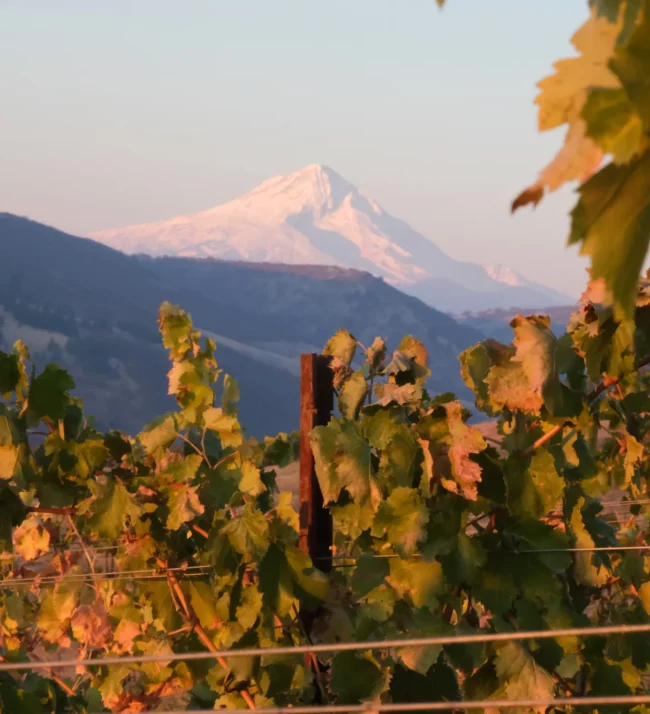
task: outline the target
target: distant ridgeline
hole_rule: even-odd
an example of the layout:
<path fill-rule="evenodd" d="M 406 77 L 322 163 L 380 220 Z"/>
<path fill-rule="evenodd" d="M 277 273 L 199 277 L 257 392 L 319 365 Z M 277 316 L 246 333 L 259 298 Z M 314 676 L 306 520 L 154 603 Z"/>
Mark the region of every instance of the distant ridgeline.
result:
<path fill-rule="evenodd" d="M 296 428 L 298 421 L 297 356 L 302 352 L 319 352 L 331 334 L 343 326 L 365 344 L 379 334 L 395 344 L 405 333 L 417 334 L 428 349 L 432 375 L 427 384 L 432 393 L 454 390 L 462 397 L 470 395 L 459 376 L 458 353 L 481 338 L 481 333 L 426 305 L 365 272 L 321 265 L 305 266 L 129 256 L 88 239 L 74 237 L 47 226 L 6 213 L 0 215 L 0 245 L 4 255 L 0 278 L 0 331 L 2 349 L 8 349 L 16 338 L 24 339 L 40 367 L 47 361 L 59 362 L 74 374 L 78 392 L 102 428 L 118 427 L 133 431 L 172 405 L 165 388 L 168 361 L 160 345 L 155 323 L 158 307 L 165 299 L 186 307 L 199 327 L 217 338 L 219 364 L 240 380 L 242 417 L 251 434 L 260 435 Z"/>

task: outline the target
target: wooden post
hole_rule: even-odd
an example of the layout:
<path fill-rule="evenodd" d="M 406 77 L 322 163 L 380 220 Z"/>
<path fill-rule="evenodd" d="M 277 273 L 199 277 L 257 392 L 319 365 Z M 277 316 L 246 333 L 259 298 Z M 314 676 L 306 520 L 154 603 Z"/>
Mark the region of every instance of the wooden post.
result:
<path fill-rule="evenodd" d="M 302 354 L 301 359 L 300 449 L 300 548 L 309 554 L 315 566 L 324 571 L 331 570 L 331 549 L 333 533 L 331 516 L 324 506 L 322 493 L 316 475 L 313 456 L 309 436 L 314 427 L 328 424 L 331 416 L 334 392 L 330 365 L 332 357 L 313 354 Z"/>

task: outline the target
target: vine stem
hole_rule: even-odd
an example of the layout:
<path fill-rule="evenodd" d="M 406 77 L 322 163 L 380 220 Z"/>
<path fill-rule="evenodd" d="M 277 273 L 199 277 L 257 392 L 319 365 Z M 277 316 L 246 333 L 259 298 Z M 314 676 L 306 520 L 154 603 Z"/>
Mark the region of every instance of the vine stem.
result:
<path fill-rule="evenodd" d="M 311 663 L 311 667 L 313 672 L 319 689 L 321 693 L 322 701 L 319 703 L 327 703 L 327 694 L 322 680 L 319 663 L 316 654 L 312 653 L 308 653 L 306 656 L 307 661 Z M 309 644 L 313 646 L 313 641 L 304 626 L 299 613 L 294 605 L 293 607 L 296 620 L 303 635 Z"/>
<path fill-rule="evenodd" d="M 42 507 L 30 506 L 25 509 L 29 513 L 43 514 L 58 515 L 68 516 L 73 515 L 77 510 L 73 507 Z"/>
<path fill-rule="evenodd" d="M 47 669 L 48 676 L 69 696 L 73 698 L 76 694 L 76 688 L 77 684 L 73 687 L 71 687 L 59 676 L 49 669 Z M 42 660 L 35 656 L 31 657 L 36 661 L 41 662 Z M 0 656 L 0 661 L 5 662 L 5 658 Z"/>
<path fill-rule="evenodd" d="M 191 605 L 187 600 L 178 580 L 172 572 L 167 569 L 167 581 L 174 601 L 179 603 L 181 609 L 176 608 L 182 618 L 191 628 L 195 633 L 199 639 L 210 652 L 217 652 L 218 650 L 200 623 Z M 247 687 L 239 691 L 249 709 L 256 709 L 254 701 Z M 220 666 L 227 670 L 230 670 L 226 659 L 222 657 L 216 658 Z M 159 559 L 156 559 L 160 568 L 168 568 L 168 565 Z"/>
<path fill-rule="evenodd" d="M 179 432 L 179 437 L 187 444 L 196 451 L 197 454 L 202 457 L 205 458 L 204 452 L 203 452 L 187 437 L 183 434 Z"/>
<path fill-rule="evenodd" d="M 100 591 L 94 566 L 94 559 L 92 559 L 83 539 L 76 526 L 73 518 L 71 514 L 68 514 L 67 517 L 69 524 L 79 542 L 88 563 L 92 576 L 95 591 L 98 597 L 100 596 Z"/>
<path fill-rule="evenodd" d="M 552 428 L 541 437 L 539 438 L 523 452 L 523 457 L 528 457 L 535 453 L 535 451 L 543 446 L 551 440 L 567 426 L 571 424 L 569 421 L 561 425 L 557 425 Z"/>
<path fill-rule="evenodd" d="M 201 448 L 203 457 L 207 464 L 209 469 L 213 468 L 209 461 L 205 447 L 205 441 L 208 428 L 204 427 L 201 439 Z"/>
<path fill-rule="evenodd" d="M 207 531 L 200 527 L 193 524 L 192 529 L 197 533 L 201 535 L 205 538 L 209 538 L 209 534 Z"/>
<path fill-rule="evenodd" d="M 492 514 L 490 513 L 482 514 L 467 522 L 466 528 L 480 526 L 480 521 L 481 521 L 487 518 L 491 518 Z"/>
<path fill-rule="evenodd" d="M 218 461 L 211 467 L 213 470 L 216 469 L 224 463 L 225 463 L 232 458 L 237 455 L 239 455 L 240 452 L 236 450 L 223 457 Z"/>

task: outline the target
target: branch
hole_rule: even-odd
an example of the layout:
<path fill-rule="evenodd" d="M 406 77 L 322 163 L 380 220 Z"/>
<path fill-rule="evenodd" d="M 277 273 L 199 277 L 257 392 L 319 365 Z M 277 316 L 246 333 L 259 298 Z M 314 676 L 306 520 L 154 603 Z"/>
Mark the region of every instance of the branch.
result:
<path fill-rule="evenodd" d="M 320 704 L 327 703 L 327 694 L 322 680 L 320 666 L 317 655 L 314 653 L 310 653 L 305 656 L 306 663 L 309 665 L 311 662 L 311 667 L 321 694 L 321 699 Z M 293 607 L 295 617 L 303 636 L 310 645 L 314 644 L 304 625 L 295 605 Z"/>
<path fill-rule="evenodd" d="M 214 470 L 235 456 L 240 454 L 240 453 L 237 449 L 229 454 L 224 457 L 223 457 L 211 467 L 213 471 Z"/>
<path fill-rule="evenodd" d="M 557 425 L 552 428 L 541 437 L 536 440 L 532 445 L 525 449 L 522 455 L 525 457 L 529 457 L 539 448 L 543 446 L 551 440 L 567 426 L 571 426 L 571 422 L 566 422 L 561 425 Z"/>
<path fill-rule="evenodd" d="M 30 506 L 26 508 L 27 513 L 31 513 L 57 515 L 69 516 L 74 514 L 76 510 L 73 506 L 65 507 L 40 507 Z"/>
<path fill-rule="evenodd" d="M 487 518 L 490 518 L 494 515 L 491 513 L 485 513 L 476 517 L 468 522 L 465 527 L 467 529 L 471 527 L 477 527 L 482 530 L 483 530 L 480 525 L 480 521 L 481 521 Z"/>
<path fill-rule="evenodd" d="M 73 697 L 77 695 L 75 690 L 77 685 L 76 683 L 74 687 L 70 687 L 61 677 L 56 674 L 50 669 L 47 670 L 49 676 L 68 696 Z"/>
<path fill-rule="evenodd" d="M 206 437 L 207 429 L 208 428 L 204 427 L 202 436 L 201 441 L 201 448 L 204 460 L 207 464 L 209 469 L 213 468 L 209 461 L 205 447 L 205 441 Z"/>
<path fill-rule="evenodd" d="M 199 639 L 210 652 L 214 652 L 218 651 L 216 647 L 207 634 L 200 623 L 191 605 L 187 600 L 178 581 L 173 572 L 167 570 L 167 580 L 173 599 L 179 602 L 182 610 L 177 608 L 182 619 L 190 626 Z M 247 688 L 238 691 L 250 709 L 256 709 L 253 698 Z M 217 657 L 217 661 L 221 667 L 229 671 L 230 669 L 225 658 L 221 657 Z M 157 559 L 159 565 L 164 568 L 168 568 L 165 563 Z"/>
<path fill-rule="evenodd" d="M 205 538 L 209 538 L 209 534 L 207 531 L 196 525 L 192 524 L 192 529 L 197 533 L 201 535 Z"/>
<path fill-rule="evenodd" d="M 92 576 L 95 591 L 97 596 L 100 597 L 100 591 L 94 566 L 94 560 L 87 549 L 82 537 L 74 523 L 74 520 L 71 514 L 67 515 L 69 524 L 78 540 L 88 563 Z"/>
<path fill-rule="evenodd" d="M 589 394 L 587 398 L 589 402 L 595 401 L 601 394 L 611 387 L 619 384 L 621 380 L 620 376 L 619 377 L 606 378 Z M 634 372 L 638 372 L 642 369 L 650 364 L 650 356 L 637 363 Z"/>
<path fill-rule="evenodd" d="M 182 440 L 196 451 L 196 453 L 202 457 L 204 457 L 204 453 L 189 439 L 183 434 L 182 433 L 178 435 Z"/>
<path fill-rule="evenodd" d="M 68 696 L 73 697 L 77 695 L 75 690 L 77 685 L 76 683 L 74 687 L 70 687 L 62 678 L 57 675 L 49 668 L 45 670 L 48 674 L 48 675 Z M 32 654 L 32 659 L 37 662 L 42 662 L 42 660 Z M 5 658 L 0 657 L 0 661 L 5 662 Z"/>

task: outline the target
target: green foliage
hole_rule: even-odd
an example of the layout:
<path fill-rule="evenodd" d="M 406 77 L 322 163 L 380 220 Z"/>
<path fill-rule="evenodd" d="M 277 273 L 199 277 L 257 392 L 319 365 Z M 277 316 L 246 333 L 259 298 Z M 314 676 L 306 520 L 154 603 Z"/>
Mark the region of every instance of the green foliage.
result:
<path fill-rule="evenodd" d="M 318 478 L 335 523 L 335 548 L 345 565 L 331 574 L 333 590 L 348 596 L 327 602 L 324 639 L 347 638 L 379 641 L 404 634 L 410 637 L 483 631 L 494 632 L 612 623 L 647 622 L 650 566 L 642 554 L 597 553 L 589 548 L 647 542 L 647 524 L 633 516 L 647 506 L 629 506 L 617 529 L 603 517 L 599 498 L 619 488 L 630 502 L 648 497 L 647 441 L 649 380 L 643 365 L 650 363 L 648 282 L 643 280 L 635 295 L 635 323 L 620 319 L 620 312 L 602 304 L 603 285 L 591 284 L 565 335 L 558 338 L 550 330 L 547 318 L 518 316 L 513 322 L 513 345 L 488 340 L 461 355 L 463 377 L 476 394 L 476 407 L 498 418 L 498 448 L 494 448 L 468 420 L 469 414 L 450 394 L 431 398 L 422 387 L 427 372 L 425 351 L 410 337 L 391 355 L 368 352 L 356 371 L 348 360 L 336 377 L 344 384 L 366 382 L 371 402 L 346 412 L 311 433 Z M 405 648 L 381 656 L 339 654 L 323 660 L 331 667 L 331 694 L 341 703 L 399 696 L 400 701 L 434 701 L 447 691 L 449 698 L 542 699 L 587 691 L 641 693 L 648 660 L 627 645 L 609 649 L 606 658 L 590 638 L 506 644 L 496 646 Z M 389 669 L 392 683 L 386 685 L 381 668 Z M 420 696 L 410 700 L 410 685 Z"/>
<path fill-rule="evenodd" d="M 288 494 L 277 494 L 274 471 L 296 459 L 296 436 L 283 434 L 260 442 L 248 438 L 237 417 L 238 384 L 218 369 L 214 342 L 202 339 L 188 314 L 165 302 L 159 312 L 159 327 L 170 358 L 169 391 L 178 406 L 131 437 L 118 432 L 98 433 L 84 415 L 70 375 L 51 363 L 38 373 L 23 343 L 0 359 L 0 551 L 0 657 L 10 661 L 68 651 L 70 656 L 147 655 L 248 647 L 266 648 L 265 656 L 227 661 L 124 664 L 79 673 L 0 675 L 0 710 L 46 713 L 292 706 L 319 701 L 332 704 L 539 698 L 643 693 L 650 666 L 650 651 L 644 636 L 578 637 L 447 646 L 381 648 L 385 639 L 650 623 L 650 561 L 643 550 L 617 550 L 618 546 L 648 544 L 650 397 L 650 276 L 638 283 L 650 235 L 650 0 L 591 0 L 591 16 L 573 37 L 578 56 L 556 63 L 554 74 L 539 84 L 540 130 L 567 125 L 566 145 L 512 207 L 539 202 L 544 192 L 576 178 L 582 180 L 569 238 L 592 258 L 592 280 L 564 335 L 554 335 L 545 316 L 516 316 L 511 345 L 487 340 L 461 355 L 461 372 L 479 412 L 496 420 L 497 438 L 485 439 L 466 408 L 450 394 L 427 394 L 428 356 L 422 344 L 409 335 L 391 352 L 379 337 L 366 349 L 347 330 L 337 331 L 323 351 L 331 357 L 340 414 L 310 434 L 318 480 L 334 525 L 334 567 L 326 577 L 298 547 L 298 519 Z M 311 612 L 311 641 L 362 641 L 369 650 L 319 655 L 318 661 L 271 654 L 273 647 L 306 643 L 305 612 Z M 602 507 L 614 495 L 620 502 L 614 523 Z M 598 171 L 604 153 L 612 160 Z"/>
<path fill-rule="evenodd" d="M 286 498 L 277 497 L 273 466 L 294 460 L 296 438 L 285 434 L 261 443 L 245 437 L 237 418 L 238 387 L 232 378 L 220 375 L 210 340 L 203 342 L 186 313 L 166 303 L 160 309 L 160 330 L 171 360 L 169 383 L 179 409 L 151 423 L 135 439 L 116 432 L 100 435 L 84 419 L 79 401 L 69 394 L 75 385 L 67 374 L 52 364 L 39 373 L 28 365 L 29 355 L 19 344 L 12 355 L 0 354 L 0 378 L 6 403 L 0 406 L 0 545 L 6 556 L 0 563 L 3 579 L 26 577 L 26 583 L 0 589 L 0 645 L 4 659 L 24 658 L 44 646 L 48 658 L 53 648 L 86 656 L 183 652 L 203 647 L 268 646 L 298 642 L 303 634 L 297 615 L 300 609 L 317 607 L 327 598 L 328 583 L 296 546 L 298 518 Z M 192 708 L 236 695 L 240 704 L 273 700 L 286 705 L 304 700 L 311 685 L 310 675 L 293 660 L 283 667 L 274 662 L 233 667 L 153 664 L 94 669 L 80 677 L 67 675 L 55 680 L 28 675 L 0 680 L 1 711 L 58 712 L 149 710 L 162 704 L 167 708 Z M 221 407 L 214 404 L 221 386 Z M 34 433 L 45 430 L 45 439 Z"/>
<path fill-rule="evenodd" d="M 380 338 L 360 354 L 356 339 L 342 330 L 329 343 L 341 413 L 311 433 L 318 481 L 334 522 L 336 566 L 327 578 L 298 547 L 298 519 L 288 494 L 277 494 L 274 469 L 296 459 L 296 436 L 283 434 L 260 442 L 247 438 L 237 418 L 237 383 L 219 372 L 212 343 L 203 341 L 186 313 L 165 303 L 159 325 L 171 358 L 170 387 L 179 408 L 149 424 L 135 439 L 116 432 L 101 435 L 85 420 L 68 376 L 50 364 L 41 374 L 29 367 L 24 348 L 0 357 L 4 383 L 13 389 L 0 409 L 0 542 L 9 557 L 1 561 L 2 575 L 18 582 L 0 590 L 0 629 L 5 659 L 29 657 L 38 647 L 63 649 L 93 657 L 300 644 L 307 640 L 299 613 L 313 612 L 312 638 L 327 641 L 503 632 L 583 625 L 650 622 L 650 566 L 641 552 L 593 552 L 594 547 L 647 542 L 646 521 L 637 517 L 648 497 L 647 435 L 649 426 L 650 280 L 637 288 L 634 323 L 602 303 L 603 284 L 591 284 L 565 335 L 556 338 L 543 316 L 516 317 L 511 346 L 488 340 L 461 355 L 463 379 L 475 391 L 477 407 L 497 419 L 497 448 L 469 421 L 470 412 L 449 393 L 433 397 L 426 392 L 427 356 L 422 344 L 409 335 L 392 354 Z M 269 656 L 228 662 L 133 665 L 95 669 L 75 679 L 21 676 L 0 681 L 0 702 L 20 701 L 34 712 L 121 710 L 288 705 L 321 700 L 344 705 L 367 701 L 434 701 L 478 698 L 542 698 L 583 692 L 637 693 L 650 664 L 650 652 L 640 638 L 561 638 L 536 642 L 375 649 L 320 655 L 318 676 L 302 658 Z M 599 498 L 615 489 L 634 504 L 617 529 L 603 517 Z M 33 429 L 47 432 L 39 442 Z"/>
<path fill-rule="evenodd" d="M 578 31 L 572 40 L 580 56 L 556 62 L 554 74 L 539 83 L 539 130 L 552 129 L 564 123 L 568 125 L 566 141 L 555 160 L 542 172 L 537 182 L 523 192 L 513 203 L 513 209 L 530 202 L 537 203 L 546 189 L 554 190 L 567 181 L 578 179 L 584 182 L 579 189 L 580 197 L 572 213 L 572 224 L 569 242 L 578 244 L 583 254 L 591 257 L 592 278 L 605 280 L 607 303 L 613 305 L 618 319 L 633 319 L 635 302 L 634 290 L 647 254 L 650 237 L 650 79 L 650 2 L 646 0 L 593 0 L 591 18 Z M 603 156 L 610 156 L 612 161 L 598 171 Z"/>

